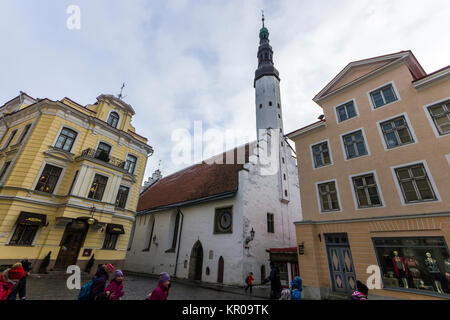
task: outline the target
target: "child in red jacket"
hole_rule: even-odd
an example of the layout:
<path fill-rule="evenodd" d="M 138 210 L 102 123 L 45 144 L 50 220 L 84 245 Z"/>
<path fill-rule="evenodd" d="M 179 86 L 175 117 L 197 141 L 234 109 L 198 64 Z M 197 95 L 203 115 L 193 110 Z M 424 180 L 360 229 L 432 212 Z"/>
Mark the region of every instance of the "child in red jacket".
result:
<path fill-rule="evenodd" d="M 120 300 L 120 298 L 124 295 L 123 288 L 123 272 L 119 269 L 115 271 L 114 277 L 109 284 L 105 289 L 105 293 L 108 299 L 111 300 Z"/>
<path fill-rule="evenodd" d="M 16 288 L 20 280 L 25 276 L 25 272 L 23 268 L 21 263 L 15 263 L 12 268 L 6 270 L 0 274 L 0 300 L 6 300 L 11 291 Z"/>

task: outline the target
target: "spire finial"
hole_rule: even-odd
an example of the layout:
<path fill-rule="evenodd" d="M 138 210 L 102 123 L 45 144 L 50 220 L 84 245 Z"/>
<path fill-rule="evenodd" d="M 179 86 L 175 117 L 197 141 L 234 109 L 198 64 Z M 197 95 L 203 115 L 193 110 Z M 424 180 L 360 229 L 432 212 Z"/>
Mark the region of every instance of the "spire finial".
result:
<path fill-rule="evenodd" d="M 125 86 L 125 83 L 123 83 L 119 94 L 118 93 L 118 98 L 121 99 L 125 98 L 126 96 L 123 95 L 123 90 Z"/>
<path fill-rule="evenodd" d="M 262 10 L 262 26 L 264 29 L 264 23 L 265 19 L 264 14 L 264 10 Z"/>

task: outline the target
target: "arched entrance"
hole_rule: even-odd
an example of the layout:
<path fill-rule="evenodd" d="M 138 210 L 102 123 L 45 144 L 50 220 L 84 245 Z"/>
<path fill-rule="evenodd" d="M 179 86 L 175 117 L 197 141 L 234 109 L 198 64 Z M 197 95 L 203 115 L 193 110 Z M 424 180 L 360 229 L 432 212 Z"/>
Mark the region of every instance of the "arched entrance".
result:
<path fill-rule="evenodd" d="M 224 260 L 222 256 L 219 258 L 218 267 L 218 277 L 217 282 L 219 283 L 223 283 L 224 267 Z"/>
<path fill-rule="evenodd" d="M 89 225 L 83 220 L 78 219 L 73 221 L 67 225 L 63 236 L 61 242 L 60 246 L 61 246 L 54 268 L 59 269 L 65 269 L 70 265 L 74 265 L 76 264 L 79 252 L 84 243 L 85 238 L 88 230 Z"/>
<path fill-rule="evenodd" d="M 197 241 L 194 245 L 191 251 L 190 262 L 189 275 L 189 279 L 194 280 L 201 280 L 202 275 L 203 253 L 203 248 L 200 241 Z"/>

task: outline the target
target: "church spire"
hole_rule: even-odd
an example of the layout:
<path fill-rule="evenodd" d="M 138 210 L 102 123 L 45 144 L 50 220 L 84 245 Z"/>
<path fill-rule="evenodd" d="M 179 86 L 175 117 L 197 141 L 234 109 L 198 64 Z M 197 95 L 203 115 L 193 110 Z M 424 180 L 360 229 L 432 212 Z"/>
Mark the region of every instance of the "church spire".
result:
<path fill-rule="evenodd" d="M 273 56 L 273 52 L 272 48 L 269 43 L 269 32 L 265 25 L 265 20 L 264 11 L 262 11 L 262 27 L 260 30 L 259 35 L 260 41 L 257 55 L 258 61 L 258 67 L 255 73 L 255 83 L 259 79 L 264 76 L 275 76 L 279 81 L 279 74 L 278 70 L 274 67 Z"/>

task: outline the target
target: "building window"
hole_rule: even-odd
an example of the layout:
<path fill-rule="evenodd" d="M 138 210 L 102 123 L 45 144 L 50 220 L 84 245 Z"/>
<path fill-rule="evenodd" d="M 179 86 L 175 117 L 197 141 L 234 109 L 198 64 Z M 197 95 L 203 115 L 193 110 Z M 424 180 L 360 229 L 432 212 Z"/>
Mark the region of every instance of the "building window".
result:
<path fill-rule="evenodd" d="M 358 130 L 358 131 L 343 136 L 343 140 L 347 157 L 347 159 L 350 159 L 359 157 L 368 154 L 366 149 L 365 142 L 362 132 L 362 130 Z"/>
<path fill-rule="evenodd" d="M 88 198 L 97 200 L 101 201 L 103 197 L 104 192 L 106 188 L 108 177 L 103 176 L 99 174 L 95 174 L 94 180 L 91 187 L 89 191 Z"/>
<path fill-rule="evenodd" d="M 400 168 L 396 168 L 395 172 L 403 194 L 406 203 L 417 202 L 430 201 L 437 200 L 436 196 L 430 182 L 423 164 L 416 164 L 414 165 Z"/>
<path fill-rule="evenodd" d="M 354 103 L 355 102 L 351 101 L 347 103 L 336 108 L 336 110 L 338 117 L 339 122 L 341 122 L 357 116 L 357 115 Z"/>
<path fill-rule="evenodd" d="M 153 218 L 152 220 L 151 229 L 148 235 L 148 238 L 146 242 L 147 242 L 147 247 L 142 251 L 149 251 L 151 246 L 153 235 L 155 223 L 155 219 Z"/>
<path fill-rule="evenodd" d="M 31 126 L 31 124 L 27 124 L 23 130 L 21 135 L 18 141 L 18 144 L 22 143 L 28 132 Z"/>
<path fill-rule="evenodd" d="M 315 168 L 321 167 L 324 166 L 331 164 L 331 160 L 328 145 L 328 141 L 327 143 L 326 141 L 319 144 L 313 145 L 312 148 L 314 163 Z"/>
<path fill-rule="evenodd" d="M 283 174 L 283 179 L 286 180 L 286 174 Z"/>
<path fill-rule="evenodd" d="M 378 108 L 390 103 L 398 100 L 393 87 L 392 85 L 388 85 L 380 89 L 378 89 L 370 93 L 374 108 Z"/>
<path fill-rule="evenodd" d="M 450 100 L 448 100 L 444 102 L 434 106 L 428 107 L 428 111 L 430 114 L 436 127 L 437 128 L 440 135 L 449 134 L 450 132 Z"/>
<path fill-rule="evenodd" d="M 110 250 L 114 250 L 116 247 L 117 242 L 118 238 L 119 235 L 114 233 L 106 233 L 105 236 L 103 247 L 103 249 Z"/>
<path fill-rule="evenodd" d="M 332 181 L 330 182 L 318 184 L 318 189 L 320 201 L 321 209 L 322 212 L 337 211 L 340 209 L 339 206 L 337 191 L 336 186 L 336 181 Z"/>
<path fill-rule="evenodd" d="M 260 103 L 259 108 L 262 109 L 262 104 L 261 105 Z"/>
<path fill-rule="evenodd" d="M 269 106 L 272 106 L 272 101 L 269 101 Z"/>
<path fill-rule="evenodd" d="M 121 185 L 119 188 L 115 203 L 116 207 L 124 209 L 125 208 L 129 192 L 129 188 Z"/>
<path fill-rule="evenodd" d="M 56 142 L 55 147 L 61 149 L 65 151 L 70 152 L 72 148 L 77 135 L 77 133 L 73 130 L 67 128 L 63 128 Z"/>
<path fill-rule="evenodd" d="M 12 245 L 17 245 L 28 246 L 32 245 L 36 235 L 39 228 L 40 227 L 36 225 L 32 225 L 18 224 L 12 237 L 9 244 Z"/>
<path fill-rule="evenodd" d="M 62 168 L 58 167 L 48 164 L 46 164 L 36 186 L 35 190 L 52 194 L 53 193 L 60 176 L 62 171 Z"/>
<path fill-rule="evenodd" d="M 114 112 L 111 112 L 109 115 L 107 122 L 109 125 L 115 128 L 116 128 L 119 121 L 119 117 L 118 113 Z"/>
<path fill-rule="evenodd" d="M 270 233 L 274 233 L 274 214 L 270 213 L 267 213 L 267 232 Z"/>
<path fill-rule="evenodd" d="M 6 161 L 8 162 L 5 162 L 0 173 L 0 181 L 1 181 L 9 167 L 11 163 L 11 161 Z"/>
<path fill-rule="evenodd" d="M 216 209 L 215 211 L 214 232 L 216 234 L 221 234 L 232 233 L 232 209 L 233 208 L 229 207 L 228 208 L 224 208 Z"/>
<path fill-rule="evenodd" d="M 416 292 L 420 291 L 438 294 L 450 294 L 449 280 L 450 260 L 449 252 L 444 237 L 400 237 L 398 238 L 372 238 L 377 257 L 377 260 L 381 270 L 383 282 L 385 288 L 399 288 Z"/>
<path fill-rule="evenodd" d="M 17 132 L 17 129 L 13 130 L 15 131 L 12 131 L 8 139 L 3 148 L 7 148 L 11 143 L 15 136 Z"/>
<path fill-rule="evenodd" d="M 382 205 L 379 194 L 377 185 L 375 179 L 374 174 L 365 175 L 352 178 L 354 188 L 359 208 L 363 208 L 380 206 Z"/>
<path fill-rule="evenodd" d="M 124 169 L 127 170 L 129 174 L 134 174 L 135 169 L 137 161 L 137 157 L 136 157 L 132 155 L 127 155 Z"/>
<path fill-rule="evenodd" d="M 173 234 L 171 249 L 175 250 L 177 244 L 178 236 L 179 226 L 180 222 L 181 214 L 180 212 L 177 212 L 175 220 L 175 222 Z"/>
<path fill-rule="evenodd" d="M 380 124 L 383 133 L 387 148 L 392 148 L 415 142 L 412 136 L 409 128 L 404 116 L 402 116 L 391 120 L 387 121 Z"/>
<path fill-rule="evenodd" d="M 280 108 L 280 104 L 278 102 L 277 107 L 279 110 Z"/>
<path fill-rule="evenodd" d="M 100 142 L 98 146 L 95 154 L 95 158 L 107 162 L 109 162 L 109 157 L 111 150 L 112 147 L 106 143 Z"/>

